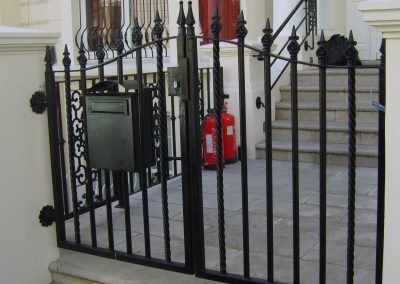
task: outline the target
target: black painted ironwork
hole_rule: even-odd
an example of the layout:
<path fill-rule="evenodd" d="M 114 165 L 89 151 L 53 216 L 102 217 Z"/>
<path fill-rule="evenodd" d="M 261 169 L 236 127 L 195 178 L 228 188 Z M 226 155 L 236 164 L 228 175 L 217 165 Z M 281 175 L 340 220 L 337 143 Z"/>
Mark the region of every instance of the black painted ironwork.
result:
<path fill-rule="evenodd" d="M 39 220 L 42 226 L 47 227 L 52 225 L 55 220 L 55 211 L 54 207 L 50 205 L 45 205 L 47 206 L 43 206 L 39 214 Z"/>
<path fill-rule="evenodd" d="M 44 92 L 40 91 L 36 91 L 32 96 L 30 100 L 30 105 L 33 112 L 37 114 L 42 114 L 46 110 L 47 104 L 46 96 Z"/>
<path fill-rule="evenodd" d="M 298 42 L 299 37 L 297 36 L 295 27 L 293 25 L 292 33 L 289 38 L 290 42 L 288 46 L 288 51 L 290 55 L 291 75 L 290 81 L 291 83 L 291 109 L 292 131 L 292 184 L 293 206 L 293 283 L 300 283 L 300 236 L 299 203 L 299 158 L 298 115 L 298 95 L 297 88 L 298 90 L 297 75 L 297 55 L 300 50 L 300 46 Z"/>
<path fill-rule="evenodd" d="M 317 55 L 319 64 L 319 83 L 320 115 L 320 240 L 319 279 L 319 283 L 326 283 L 326 210 L 326 175 L 327 167 L 326 156 L 327 152 L 326 147 L 327 140 L 326 135 L 326 112 L 327 108 L 326 103 L 326 76 L 327 56 L 326 41 L 324 36 L 324 32 L 322 30 L 320 40 L 318 43 Z"/>
<path fill-rule="evenodd" d="M 385 112 L 379 112 L 379 121 L 378 162 L 378 183 L 377 206 L 377 222 L 376 253 L 376 265 L 375 284 L 382 284 L 383 274 L 383 263 L 384 241 L 384 232 L 385 210 L 385 158 L 386 154 L 385 147 Z M 386 105 L 386 85 L 385 87 L 386 73 L 385 69 L 386 61 L 386 40 L 383 39 L 380 49 L 381 55 L 381 59 L 379 73 L 379 103 L 384 106 Z"/>
<path fill-rule="evenodd" d="M 347 284 L 350 284 L 354 282 L 354 256 L 355 234 L 355 208 L 356 186 L 356 95 L 356 78 L 355 73 L 356 59 L 358 55 L 358 52 L 355 47 L 358 44 L 354 40 L 352 31 L 350 31 L 349 39 L 347 43 L 346 54 L 348 73 L 348 142 L 349 146 L 348 151 L 348 222 L 347 245 Z"/>
<path fill-rule="evenodd" d="M 272 98 L 271 75 L 271 49 L 273 42 L 272 31 L 269 20 L 268 18 L 265 27 L 263 30 L 263 36 L 261 40 L 263 45 L 264 59 L 264 100 L 266 103 L 264 116 L 265 122 L 265 140 L 266 148 L 265 146 L 266 166 L 266 202 L 267 206 L 266 210 L 267 214 L 267 250 L 268 254 L 267 269 L 268 281 L 273 281 L 274 277 L 274 263 L 273 250 L 274 252 L 273 244 L 274 240 L 273 231 L 273 185 L 272 152 Z"/>
<path fill-rule="evenodd" d="M 355 71 L 359 68 L 380 68 L 380 103 L 384 105 L 384 55 L 380 66 L 358 66 L 354 65 L 355 42 L 350 40 L 348 50 L 348 63 L 346 67 L 328 65 L 326 59 L 326 42 L 322 32 L 317 51 L 318 64 L 300 62 L 297 57 L 301 44 L 297 36 L 298 27 L 293 27 L 292 34 L 284 48 L 288 48 L 290 59 L 270 53 L 275 37 L 268 20 L 263 30 L 262 49 L 246 45 L 246 22 L 242 12 L 237 22 L 237 41 L 223 41 L 238 48 L 238 96 L 240 115 L 240 135 L 242 219 L 243 237 L 243 274 L 230 270 L 225 241 L 229 223 L 225 223 L 225 200 L 230 191 L 224 187 L 223 150 L 221 115 L 224 96 L 222 67 L 220 61 L 220 18 L 217 11 L 213 18 L 213 68 L 198 68 L 198 39 L 203 37 L 196 35 L 192 3 L 188 2 L 187 18 L 184 12 L 184 3 L 180 1 L 177 37 L 169 37 L 165 29 L 165 21 L 160 13 L 151 14 L 151 26 L 145 25 L 138 19 L 128 25 L 128 17 L 124 18 L 126 30 L 112 30 L 106 25 L 91 32 L 98 35 L 95 53 L 85 40 L 79 40 L 85 28 L 83 24 L 78 38 L 79 46 L 79 69 L 72 71 L 69 51 L 65 47 L 63 60 L 64 70 L 53 71 L 49 48 L 46 57 L 46 96 L 48 104 L 49 130 L 57 239 L 59 247 L 164 269 L 193 274 L 202 278 L 230 283 L 277 283 L 274 253 L 274 190 L 272 144 L 272 60 L 284 60 L 291 68 L 292 159 L 293 230 L 293 283 L 300 283 L 300 237 L 299 194 L 300 189 L 298 109 L 298 65 L 305 65 L 319 69 L 320 125 L 319 182 L 320 198 L 319 213 L 320 238 L 319 283 L 325 283 L 327 276 L 326 250 L 327 244 L 326 220 L 327 118 L 327 70 L 340 68 L 349 70 L 349 176 L 348 283 L 352 283 L 354 276 L 354 260 L 355 136 Z M 146 151 L 141 151 L 138 173 L 90 168 L 89 158 L 90 148 L 87 137 L 87 124 L 83 97 L 89 92 L 121 96 L 136 91 L 142 107 L 147 101 L 144 93 L 149 87 L 151 91 L 151 119 L 140 118 L 139 130 L 154 123 L 154 139 L 146 142 L 142 132 L 139 143 L 141 147 L 154 147 L 155 166 L 145 165 Z M 247 157 L 246 126 L 245 50 L 261 53 L 264 61 L 265 151 L 266 247 L 267 255 L 265 279 L 255 278 L 250 259 L 251 229 L 248 209 L 249 189 Z M 201 119 L 214 107 L 216 113 L 217 159 L 217 186 L 219 267 L 214 270 L 207 267 L 203 209 Z M 181 175 L 184 243 L 185 259 L 179 263 L 174 260 L 175 245 L 171 247 L 170 207 L 172 194 L 168 194 L 170 180 Z M 384 113 L 379 121 L 379 161 L 376 272 L 376 282 L 381 284 L 382 274 L 384 191 Z M 160 188 L 164 249 L 164 256 L 158 259 L 151 254 L 150 222 L 149 201 L 148 190 Z M 134 212 L 132 199 L 135 194 L 139 195 L 142 209 L 144 242 L 138 244 L 133 232 L 140 225 L 132 222 Z M 176 39 L 178 66 L 175 70 L 168 69 L 168 77 L 164 73 L 165 43 Z M 103 208 L 107 225 L 108 241 L 105 245 L 97 242 L 96 209 Z M 144 73 L 143 53 L 154 52 L 153 73 Z M 119 236 L 116 232 L 118 215 L 122 217 L 126 247 L 118 247 Z M 133 74 L 127 74 L 123 58 L 136 58 L 136 68 Z M 105 75 L 106 66 L 115 63 L 117 68 L 114 76 Z M 90 220 L 89 231 L 81 229 L 82 220 Z M 97 65 L 86 65 L 90 55 L 97 60 Z M 64 74 L 64 80 L 54 80 L 57 72 Z M 68 134 L 67 145 L 64 145 L 63 126 Z M 308 18 L 307 25 L 309 29 L 317 23 Z M 142 253 L 136 252 L 136 245 L 142 245 Z M 89 69 L 95 71 L 91 77 L 87 77 Z M 69 156 L 64 159 L 64 146 Z M 306 0 L 308 7 L 316 4 Z M 130 19 L 137 12 L 130 11 Z M 110 50 L 117 55 L 113 59 Z M 264 105 L 260 97 L 258 104 Z M 66 223 L 70 231 L 66 234 Z M 149 38 L 146 42 L 146 28 Z"/>

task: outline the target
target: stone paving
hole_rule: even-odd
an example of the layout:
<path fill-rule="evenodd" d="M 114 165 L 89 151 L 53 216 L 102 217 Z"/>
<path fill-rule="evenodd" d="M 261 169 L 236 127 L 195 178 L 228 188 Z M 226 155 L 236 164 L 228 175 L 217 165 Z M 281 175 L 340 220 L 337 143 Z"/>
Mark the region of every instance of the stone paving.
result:
<path fill-rule="evenodd" d="M 346 275 L 347 209 L 347 168 L 342 166 L 328 166 L 327 175 L 327 283 L 345 283 Z M 374 283 L 376 222 L 377 168 L 357 168 L 356 220 L 355 283 Z M 300 237 L 301 275 L 302 283 L 318 283 L 319 243 L 319 164 L 300 163 Z M 291 283 L 293 262 L 292 255 L 292 232 L 293 228 L 292 205 L 291 162 L 273 161 L 274 176 L 274 245 L 275 279 L 280 282 Z M 267 253 L 266 236 L 265 160 L 250 160 L 248 164 L 249 174 L 249 209 L 251 277 L 266 278 Z M 227 264 L 228 273 L 243 274 L 242 229 L 242 212 L 240 162 L 224 167 Z M 206 268 L 216 270 L 219 266 L 218 247 L 217 204 L 216 175 L 214 171 L 203 171 L 203 194 Z M 184 247 L 181 178 L 168 182 L 168 190 L 172 261 L 184 262 Z M 152 257 L 164 258 L 164 245 L 161 197 L 159 186 L 148 190 Z M 139 254 L 144 254 L 142 202 L 140 192 L 130 197 L 133 252 Z M 115 245 L 117 250 L 126 251 L 124 213 L 123 209 L 113 208 L 113 216 Z M 99 247 L 108 248 L 107 221 L 104 207 L 95 211 Z M 82 243 L 90 244 L 89 218 L 87 214 L 81 217 Z M 73 224 L 71 220 L 67 224 L 67 240 L 73 240 Z"/>

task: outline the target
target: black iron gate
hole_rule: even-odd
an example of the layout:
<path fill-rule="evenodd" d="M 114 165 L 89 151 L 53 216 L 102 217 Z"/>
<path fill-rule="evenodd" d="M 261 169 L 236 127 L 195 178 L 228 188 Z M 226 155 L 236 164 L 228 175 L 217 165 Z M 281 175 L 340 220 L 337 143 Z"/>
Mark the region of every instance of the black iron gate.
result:
<path fill-rule="evenodd" d="M 219 38 L 221 26 L 217 9 L 212 22 L 213 68 L 199 68 L 197 48 L 200 37 L 195 34 L 193 13 L 190 0 L 186 18 L 181 1 L 178 22 L 178 33 L 176 37 L 163 38 L 163 21 L 157 13 L 153 30 L 153 41 L 142 45 L 142 29 L 136 21 L 132 35 L 134 47 L 124 46 L 122 34 L 115 36 L 114 45 L 118 56 L 104 63 L 105 49 L 101 38 L 95 53 L 97 65 L 87 66 L 85 43 L 81 43 L 78 60 L 81 69 L 72 71 L 68 48 L 64 50 L 63 71 L 53 71 L 49 49 L 46 56 L 46 85 L 58 246 L 64 248 L 135 263 L 192 274 L 204 278 L 231 283 L 277 283 L 274 274 L 277 265 L 274 256 L 274 194 L 272 140 L 272 88 L 277 83 L 271 80 L 271 58 L 287 62 L 286 66 L 290 65 L 292 158 L 291 163 L 293 229 L 292 234 L 292 260 L 293 282 L 300 283 L 300 233 L 299 198 L 300 188 L 299 177 L 298 80 L 297 70 L 299 64 L 319 68 L 319 96 L 320 100 L 319 141 L 319 283 L 326 283 L 327 207 L 327 123 L 326 119 L 327 69 L 348 69 L 348 186 L 347 283 L 354 283 L 355 207 L 356 175 L 356 69 L 379 69 L 380 79 L 379 98 L 381 105 L 385 103 L 384 45 L 381 66 L 356 66 L 357 51 L 352 33 L 347 43 L 346 57 L 348 66 L 328 66 L 326 42 L 322 31 L 317 53 L 319 65 L 299 61 L 297 56 L 307 37 L 299 44 L 295 26 L 286 45 L 291 58 L 271 54 L 271 47 L 278 34 L 273 34 L 268 21 L 263 31 L 262 50 L 245 44 L 246 22 L 242 12 L 237 23 L 237 41 L 228 41 Z M 264 65 L 265 139 L 265 175 L 263 181 L 266 205 L 266 246 L 265 279 L 253 276 L 251 268 L 249 220 L 249 168 L 247 156 L 246 111 L 245 48 L 257 52 Z M 241 237 L 242 273 L 230 272 L 227 266 L 225 199 L 228 193 L 224 181 L 223 138 L 222 119 L 224 97 L 220 59 L 220 41 L 237 46 L 239 100 L 240 112 L 240 193 L 237 197 L 241 199 L 240 211 L 235 222 L 241 222 Z M 214 106 L 216 141 L 216 188 L 218 251 L 214 270 L 207 266 L 203 206 L 202 144 L 201 122 L 206 110 Z M 382 283 L 384 187 L 384 112 L 379 113 L 379 153 L 377 198 L 376 283 Z M 178 69 L 165 73 L 163 53 L 165 41 L 177 41 Z M 157 73 L 144 73 L 141 49 L 155 45 Z M 128 74 L 124 71 L 125 57 L 135 57 L 135 72 Z M 105 68 L 116 68 L 117 77 L 105 75 Z M 307 35 L 315 33 L 316 26 L 307 24 Z M 308 7 L 314 8 L 315 1 L 305 1 Z M 316 21 L 307 15 L 304 21 Z M 107 142 L 107 134 L 114 139 Z M 175 210 L 181 214 L 169 215 Z M 304 1 L 300 1 L 297 10 Z"/>

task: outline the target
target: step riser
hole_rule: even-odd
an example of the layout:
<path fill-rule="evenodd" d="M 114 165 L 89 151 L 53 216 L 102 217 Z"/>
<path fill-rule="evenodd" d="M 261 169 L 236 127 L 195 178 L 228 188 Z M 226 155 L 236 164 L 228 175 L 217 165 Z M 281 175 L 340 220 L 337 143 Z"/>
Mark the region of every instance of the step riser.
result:
<path fill-rule="evenodd" d="M 368 75 L 362 74 L 364 75 L 356 75 L 356 87 L 373 87 L 376 91 L 379 86 L 379 79 L 377 75 Z M 338 74 L 332 75 L 334 74 L 329 74 L 327 78 L 327 83 L 326 81 L 328 87 L 348 87 L 348 79 L 347 75 Z M 300 74 L 298 78 L 298 82 L 299 86 L 319 86 L 319 79 L 318 75 L 312 74 Z"/>
<path fill-rule="evenodd" d="M 327 121 L 331 121 L 342 122 L 348 121 L 348 114 L 347 110 L 328 110 L 326 113 L 326 117 Z M 320 113 L 319 110 L 311 109 L 298 109 L 298 116 L 299 120 L 312 121 L 318 121 Z M 362 122 L 378 122 L 378 111 L 356 111 L 356 120 Z M 276 111 L 276 120 L 291 120 L 291 113 L 290 109 L 283 109 L 277 106 Z"/>
<path fill-rule="evenodd" d="M 378 133 L 368 132 L 356 132 L 356 138 L 357 144 L 364 145 L 378 145 Z M 344 144 L 348 143 L 348 133 L 345 131 L 341 131 L 327 130 L 327 142 L 330 143 Z M 299 141 L 305 141 L 310 142 L 315 141 L 319 141 L 320 132 L 317 130 L 299 130 Z M 285 129 L 279 128 L 281 129 L 273 129 L 272 134 L 272 140 L 291 140 L 292 136 L 291 137 L 292 133 L 291 129 Z"/>
<path fill-rule="evenodd" d="M 53 282 L 59 284 L 96 284 L 100 282 L 96 282 L 88 280 L 73 276 L 64 274 L 58 273 L 53 272 L 52 275 Z"/>
<path fill-rule="evenodd" d="M 327 154 L 327 165 L 339 165 L 344 166 L 348 165 L 348 154 Z M 361 155 L 357 155 L 356 160 L 356 166 L 363 167 L 377 167 L 377 161 L 378 161 L 377 157 Z M 303 152 L 299 152 L 299 161 L 301 162 L 314 163 L 318 164 L 320 158 L 318 153 Z M 288 161 L 292 160 L 292 155 L 291 151 L 286 151 L 273 149 L 273 160 Z M 265 151 L 257 149 L 256 156 L 257 154 L 257 159 L 265 159 Z"/>
<path fill-rule="evenodd" d="M 298 102 L 314 102 L 319 101 L 319 93 L 314 91 L 304 91 L 298 90 Z M 348 103 L 348 93 L 343 91 L 342 92 L 336 91 L 327 92 L 327 96 L 326 98 L 327 102 L 339 102 Z M 371 102 L 370 94 L 365 92 L 356 93 L 356 101 L 366 103 Z M 282 90 L 281 95 L 282 101 L 291 101 L 291 95 L 290 91 L 286 90 Z M 378 102 L 378 93 L 373 94 L 373 99 Z"/>

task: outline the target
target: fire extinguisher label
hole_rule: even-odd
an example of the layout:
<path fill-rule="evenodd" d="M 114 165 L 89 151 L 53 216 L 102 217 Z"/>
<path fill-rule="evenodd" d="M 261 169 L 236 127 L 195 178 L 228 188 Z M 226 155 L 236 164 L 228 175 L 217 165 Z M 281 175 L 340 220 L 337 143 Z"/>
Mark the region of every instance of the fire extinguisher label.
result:
<path fill-rule="evenodd" d="M 227 135 L 230 136 L 234 134 L 234 131 L 232 130 L 234 130 L 233 127 L 234 126 L 228 126 L 227 129 Z"/>
<path fill-rule="evenodd" d="M 206 151 L 207 153 L 211 153 L 215 152 L 213 150 L 214 147 L 213 146 L 213 139 L 211 134 L 206 134 Z"/>

